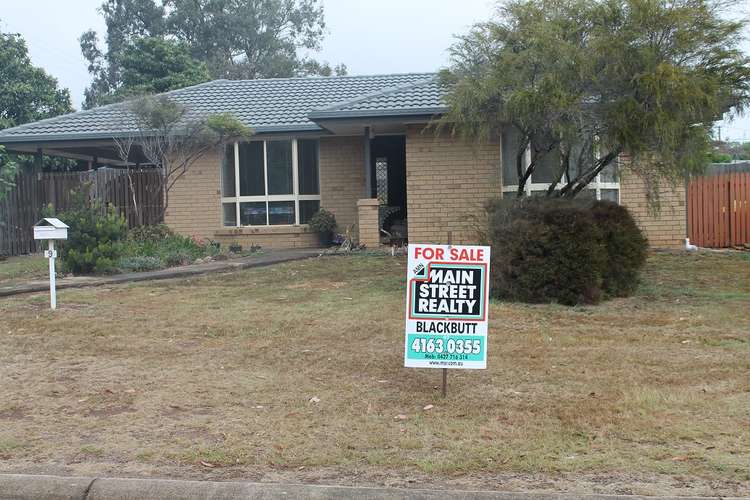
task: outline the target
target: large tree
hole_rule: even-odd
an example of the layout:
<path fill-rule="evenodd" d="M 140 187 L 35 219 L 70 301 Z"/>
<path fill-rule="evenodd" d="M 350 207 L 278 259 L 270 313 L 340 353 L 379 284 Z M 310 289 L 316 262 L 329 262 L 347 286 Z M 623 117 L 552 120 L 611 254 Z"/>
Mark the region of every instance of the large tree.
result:
<path fill-rule="evenodd" d="M 81 36 L 81 46 L 84 57 L 89 61 L 89 70 L 94 79 L 86 94 L 86 106 L 91 107 L 109 99 L 115 94 L 128 94 L 129 83 L 125 80 L 128 49 L 139 48 L 136 41 L 143 38 L 162 39 L 164 43 L 177 43 L 188 48 L 193 59 L 206 65 L 211 78 L 247 78 L 282 77 L 312 74 L 329 75 L 333 73 L 344 74 L 347 70 L 342 64 L 333 69 L 329 65 L 302 56 L 301 51 L 317 51 L 325 34 L 323 9 L 318 0 L 106 0 L 100 10 L 105 19 L 107 30 L 105 37 L 106 49 L 100 49 L 97 33 L 90 30 Z M 175 70 L 153 67 L 157 74 Z"/>
<path fill-rule="evenodd" d="M 55 116 L 72 111 L 69 91 L 58 87 L 58 81 L 40 68 L 33 66 L 24 40 L 19 34 L 7 33 L 0 33 L 0 129 L 11 127 L 38 120 Z M 4 197 L 7 192 L 13 185 L 17 167 L 31 161 L 29 157 L 8 155 L 0 147 L 0 198 Z M 59 164 L 48 159 L 47 164 L 54 167 Z"/>
<path fill-rule="evenodd" d="M 207 65 L 193 58 L 186 43 L 158 37 L 145 37 L 134 39 L 123 46 L 122 53 L 118 59 L 118 84 L 114 87 L 105 86 L 107 90 L 101 93 L 92 87 L 86 90 L 86 97 L 98 105 L 121 101 L 135 96 L 164 92 L 201 83 L 211 79 Z M 102 90 L 104 87 L 98 85 L 97 89 Z"/>
<path fill-rule="evenodd" d="M 574 197 L 624 152 L 633 158 L 632 167 L 647 180 L 654 196 L 659 179 L 677 180 L 687 173 L 701 171 L 707 161 L 712 123 L 729 109 L 743 110 L 750 100 L 750 60 L 739 50 L 743 22 L 723 19 L 722 9 L 727 3 L 720 0 L 512 0 L 498 7 L 496 19 L 476 25 L 452 47 L 452 65 L 442 75 L 452 88 L 448 98 L 450 109 L 442 121 L 456 133 L 479 139 L 487 139 L 503 130 L 517 137 L 514 151 L 519 197 L 524 195 L 525 185 L 541 163 L 557 165 L 547 195 Z M 525 154 L 530 149 L 530 164 Z"/>
<path fill-rule="evenodd" d="M 54 116 L 72 111 L 69 90 L 58 88 L 58 81 L 49 75 L 42 69 L 32 65 L 24 39 L 18 34 L 0 33 L 0 128 L 6 128 Z"/>

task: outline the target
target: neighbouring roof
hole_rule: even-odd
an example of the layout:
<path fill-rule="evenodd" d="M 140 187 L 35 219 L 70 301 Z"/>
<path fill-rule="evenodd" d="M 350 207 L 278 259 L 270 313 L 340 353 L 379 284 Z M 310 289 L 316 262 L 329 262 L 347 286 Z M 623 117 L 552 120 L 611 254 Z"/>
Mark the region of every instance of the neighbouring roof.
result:
<path fill-rule="evenodd" d="M 203 115 L 230 112 L 257 133 L 319 131 L 323 129 L 314 120 L 342 118 L 403 116 L 407 115 L 426 116 L 444 112 L 443 91 L 434 72 L 386 75 L 239 80 L 217 80 L 169 92 L 170 97 L 183 104 L 195 115 Z M 43 120 L 0 131 L 0 143 L 98 139 L 107 139 L 134 131 L 135 122 L 124 104 L 118 103 Z"/>

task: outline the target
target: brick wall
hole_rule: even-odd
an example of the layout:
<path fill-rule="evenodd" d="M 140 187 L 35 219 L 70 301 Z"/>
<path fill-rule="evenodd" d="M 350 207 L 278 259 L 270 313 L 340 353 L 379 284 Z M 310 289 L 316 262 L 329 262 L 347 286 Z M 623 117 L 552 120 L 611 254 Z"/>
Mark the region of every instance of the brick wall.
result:
<path fill-rule="evenodd" d="M 308 232 L 306 227 L 286 227 L 274 226 L 243 228 L 227 228 L 222 226 L 222 219 L 220 185 L 220 174 L 221 156 L 217 153 L 211 153 L 198 160 L 174 186 L 170 191 L 170 199 L 165 221 L 175 232 L 188 236 L 195 235 L 202 238 L 210 238 L 225 245 L 236 242 L 247 248 L 253 244 L 268 248 L 318 247 L 318 234 Z M 356 214 L 356 199 L 352 203 Z"/>
<path fill-rule="evenodd" d="M 432 131 L 425 131 L 419 126 L 412 126 L 407 129 L 406 144 L 408 224 L 409 241 L 423 243 L 442 243 L 446 241 L 448 231 L 453 231 L 453 243 L 474 243 L 477 237 L 477 218 L 482 216 L 484 204 L 491 198 L 501 196 L 500 143 L 474 144 L 444 134 L 437 138 Z"/>
<path fill-rule="evenodd" d="M 652 248 L 675 248 L 684 246 L 684 239 L 687 233 L 686 220 L 686 193 L 684 187 L 678 184 L 674 189 L 670 186 L 664 186 L 660 188 L 660 204 L 661 208 L 658 214 L 649 214 L 645 182 L 639 177 L 627 168 L 627 160 L 624 160 L 621 175 L 621 186 L 620 201 L 622 205 L 627 207 L 648 239 Z"/>
<path fill-rule="evenodd" d="M 220 171 L 221 159 L 219 153 L 209 153 L 197 161 L 177 183 L 170 190 L 165 222 L 175 231 L 184 235 L 196 235 L 203 238 L 213 238 L 214 232 L 222 227 L 220 195 Z"/>
<path fill-rule="evenodd" d="M 358 216 L 357 201 L 365 196 L 364 137 L 322 137 L 320 141 L 320 174 L 321 206 L 335 215 L 339 227 L 338 231 L 343 233 L 349 225 L 356 224 Z M 356 238 L 357 230 L 355 226 L 354 234 Z"/>
<path fill-rule="evenodd" d="M 270 226 L 264 227 L 225 228 L 215 231 L 212 239 L 219 242 L 224 246 L 235 242 L 248 249 L 253 245 L 258 245 L 264 248 L 311 248 L 319 246 L 318 234 L 309 232 L 306 227 L 298 226 L 293 227 Z"/>

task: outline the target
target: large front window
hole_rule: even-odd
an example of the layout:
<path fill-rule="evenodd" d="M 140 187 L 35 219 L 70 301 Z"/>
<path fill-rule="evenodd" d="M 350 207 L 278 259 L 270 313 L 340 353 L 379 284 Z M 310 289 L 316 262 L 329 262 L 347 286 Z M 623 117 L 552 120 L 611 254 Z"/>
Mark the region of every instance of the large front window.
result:
<path fill-rule="evenodd" d="M 306 224 L 320 206 L 319 173 L 319 144 L 317 139 L 275 140 L 235 143 L 227 147 L 222 167 L 222 203 L 223 225 L 228 227 Z"/>
<path fill-rule="evenodd" d="M 503 192 L 513 193 L 517 192 L 519 183 L 516 158 L 520 142 L 520 134 L 515 127 L 508 127 L 503 131 L 501 147 L 502 158 Z M 531 196 L 545 194 L 558 175 L 560 162 L 559 154 L 555 151 L 543 156 L 537 164 L 529 179 L 525 183 L 524 188 L 526 195 Z M 586 187 L 579 195 L 619 203 L 619 196 L 620 188 L 617 161 L 613 161 L 590 183 Z M 593 151 L 585 154 L 579 150 L 571 155 L 571 177 L 575 177 L 577 160 L 582 156 L 593 161 Z M 528 147 L 523 154 L 523 172 L 531 162 L 531 151 Z M 568 181 L 567 175 L 563 175 L 555 189 L 563 187 Z"/>

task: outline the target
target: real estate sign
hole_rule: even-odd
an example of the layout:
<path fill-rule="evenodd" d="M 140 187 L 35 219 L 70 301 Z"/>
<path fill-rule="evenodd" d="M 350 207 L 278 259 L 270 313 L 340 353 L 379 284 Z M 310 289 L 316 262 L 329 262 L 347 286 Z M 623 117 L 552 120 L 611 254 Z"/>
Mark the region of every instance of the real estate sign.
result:
<path fill-rule="evenodd" d="M 490 247 L 480 246 L 437 245 L 409 244 L 406 303 L 405 367 L 473 369 L 486 369 L 490 257 Z"/>

